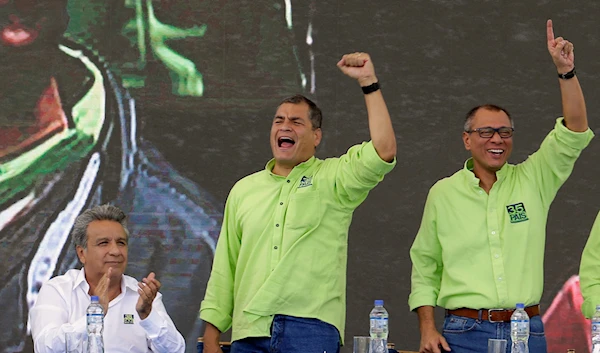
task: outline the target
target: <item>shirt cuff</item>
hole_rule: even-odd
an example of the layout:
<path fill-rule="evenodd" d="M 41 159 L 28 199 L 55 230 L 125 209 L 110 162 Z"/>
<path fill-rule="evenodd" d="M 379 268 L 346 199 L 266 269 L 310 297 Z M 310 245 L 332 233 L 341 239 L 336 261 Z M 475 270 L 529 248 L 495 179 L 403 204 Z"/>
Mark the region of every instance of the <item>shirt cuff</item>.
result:
<path fill-rule="evenodd" d="M 160 333 L 162 328 L 167 326 L 164 319 L 153 309 L 148 316 L 144 320 L 140 320 L 139 324 L 147 333 L 149 338 L 154 338 L 158 337 Z"/>
<path fill-rule="evenodd" d="M 564 117 L 556 118 L 555 131 L 557 139 L 566 145 L 571 147 L 577 150 L 582 150 L 587 147 L 591 140 L 594 136 L 594 134 L 590 128 L 583 132 L 576 132 L 568 129 L 564 123 Z"/>
<path fill-rule="evenodd" d="M 229 315 L 223 316 L 217 309 L 211 308 L 203 308 L 200 312 L 200 318 L 205 321 L 215 326 L 221 332 L 225 332 L 231 327 L 232 319 Z"/>
<path fill-rule="evenodd" d="M 384 175 L 388 173 L 393 169 L 396 164 L 396 156 L 392 162 L 388 162 L 382 159 L 378 154 L 374 146 L 372 141 L 368 142 L 364 143 L 360 146 L 363 162 L 366 167 L 374 172 L 379 175 Z"/>
<path fill-rule="evenodd" d="M 409 295 L 408 303 L 411 311 L 413 311 L 418 308 L 422 306 L 429 306 L 436 307 L 437 303 L 437 296 L 433 293 L 429 294 L 424 291 L 419 292 L 414 292 Z"/>

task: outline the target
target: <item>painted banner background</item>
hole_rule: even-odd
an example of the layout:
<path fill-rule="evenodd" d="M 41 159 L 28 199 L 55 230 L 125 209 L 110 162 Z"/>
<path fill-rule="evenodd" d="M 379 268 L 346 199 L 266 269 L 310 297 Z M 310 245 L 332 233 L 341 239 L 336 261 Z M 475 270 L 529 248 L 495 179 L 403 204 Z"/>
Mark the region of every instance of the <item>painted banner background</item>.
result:
<path fill-rule="evenodd" d="M 27 327 L 27 314 L 43 281 L 78 265 L 68 233 L 74 218 L 82 209 L 107 201 L 122 207 L 130 216 L 131 233 L 129 274 L 139 278 L 154 270 L 162 282 L 166 305 L 179 330 L 185 335 L 191 353 L 202 330 L 197 314 L 204 292 L 227 193 L 236 180 L 262 168 L 270 157 L 268 130 L 278 100 L 293 93 L 303 93 L 316 100 L 324 112 L 324 139 L 317 156 L 335 156 L 369 137 L 362 95 L 356 84 L 338 72 L 335 64 L 345 52 L 366 51 L 371 54 L 393 118 L 398 140 L 398 166 L 356 212 L 349 239 L 347 337 L 368 334 L 368 315 L 374 299 L 384 299 L 390 314 L 390 340 L 403 349 L 418 350 L 419 336 L 416 316 L 408 312 L 407 299 L 410 288 L 410 261 L 407 253 L 419 225 L 427 191 L 435 181 L 458 170 L 467 157 L 460 138 L 464 114 L 474 105 L 490 102 L 505 106 L 516 120 L 515 147 L 511 161 L 516 164 L 534 152 L 561 112 L 557 79 L 545 44 L 545 20 L 552 17 L 556 33 L 575 43 L 577 71 L 587 98 L 590 124 L 596 128 L 600 85 L 599 3 L 591 1 L 574 3 L 552 0 L 521 2 L 508 1 L 392 0 L 363 1 L 320 0 L 188 1 L 178 0 L 0 0 L 0 8 L 0 234 L 0 352 L 32 352 Z M 594 140 L 581 156 L 572 175 L 554 201 L 548 223 L 545 290 L 541 305 L 546 310 L 571 276 L 577 274 L 580 255 L 599 207 L 598 144 Z M 577 284 L 570 280 L 546 320 L 551 352 L 564 352 L 562 344 L 586 351 L 586 323 L 577 311 Z"/>

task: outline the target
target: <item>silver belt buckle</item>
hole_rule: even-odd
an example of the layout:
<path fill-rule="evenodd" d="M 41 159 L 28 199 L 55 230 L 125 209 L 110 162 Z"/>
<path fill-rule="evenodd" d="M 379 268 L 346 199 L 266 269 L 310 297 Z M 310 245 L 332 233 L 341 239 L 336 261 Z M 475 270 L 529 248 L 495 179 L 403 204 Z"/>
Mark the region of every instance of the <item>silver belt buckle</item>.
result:
<path fill-rule="evenodd" d="M 488 320 L 490 323 L 494 323 L 505 322 L 502 320 L 498 321 L 494 320 L 492 320 L 492 312 L 497 311 L 505 311 L 505 309 L 488 309 Z"/>

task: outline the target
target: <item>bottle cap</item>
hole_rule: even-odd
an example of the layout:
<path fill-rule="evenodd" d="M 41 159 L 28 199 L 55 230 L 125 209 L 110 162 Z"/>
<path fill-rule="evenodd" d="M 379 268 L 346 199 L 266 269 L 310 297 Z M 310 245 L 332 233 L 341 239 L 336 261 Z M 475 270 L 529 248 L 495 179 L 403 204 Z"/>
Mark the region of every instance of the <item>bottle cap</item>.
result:
<path fill-rule="evenodd" d="M 383 306 L 384 302 L 383 300 L 375 300 L 375 303 L 374 301 L 375 306 Z"/>
<path fill-rule="evenodd" d="M 517 303 L 516 306 L 517 309 L 522 309 L 524 308 L 524 304 L 522 303 Z"/>
<path fill-rule="evenodd" d="M 99 297 L 97 296 L 91 296 L 91 301 L 94 302 L 99 302 Z"/>
<path fill-rule="evenodd" d="M 600 304 L 596 305 L 596 311 L 599 311 L 600 309 Z"/>

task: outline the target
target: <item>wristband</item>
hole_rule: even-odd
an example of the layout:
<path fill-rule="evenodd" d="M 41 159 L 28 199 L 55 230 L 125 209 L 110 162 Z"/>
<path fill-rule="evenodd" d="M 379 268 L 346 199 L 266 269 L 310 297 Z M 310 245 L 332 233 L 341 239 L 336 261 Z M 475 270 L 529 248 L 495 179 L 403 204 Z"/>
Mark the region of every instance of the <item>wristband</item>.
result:
<path fill-rule="evenodd" d="M 380 88 L 380 86 L 378 82 L 375 82 L 370 85 L 366 86 L 361 86 L 361 88 L 363 92 L 365 95 L 378 91 Z"/>
<path fill-rule="evenodd" d="M 573 78 L 576 74 L 575 68 L 572 69 L 572 70 L 566 73 L 562 74 L 558 74 L 558 77 L 561 79 L 567 80 Z"/>

